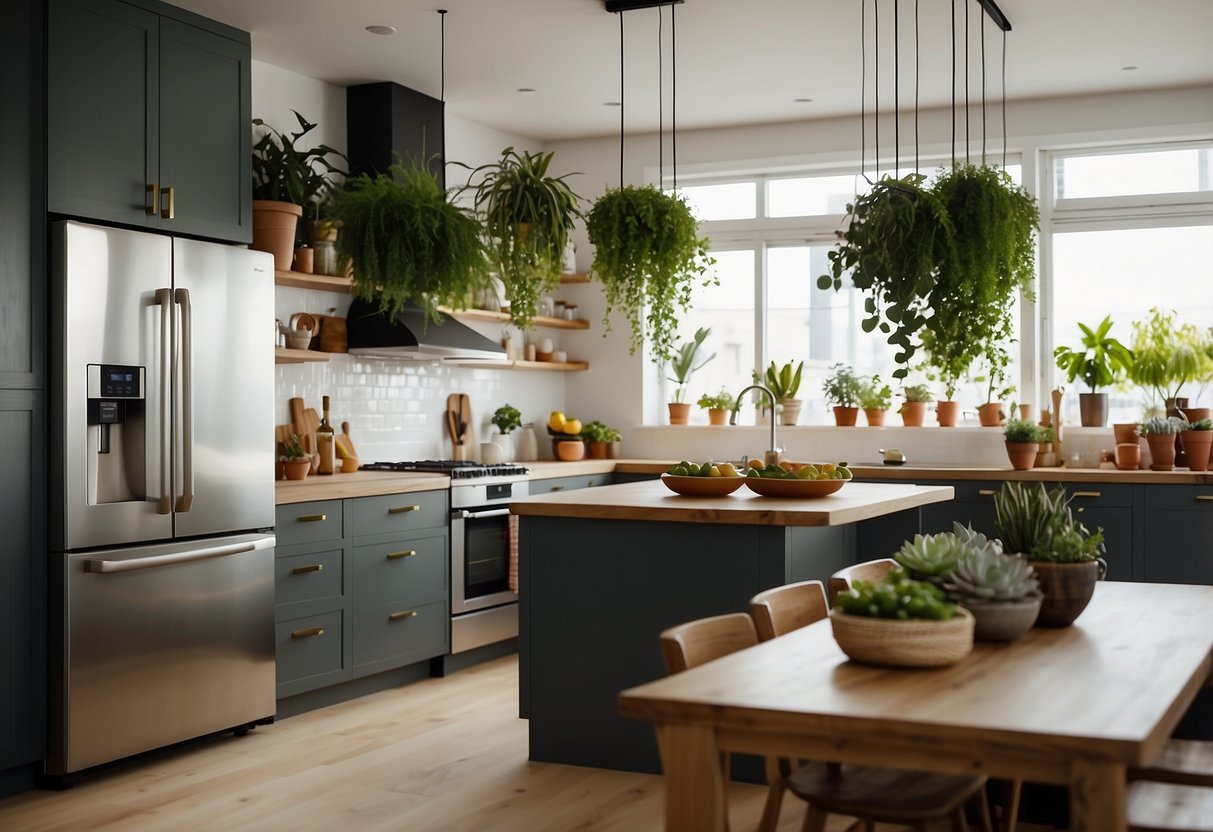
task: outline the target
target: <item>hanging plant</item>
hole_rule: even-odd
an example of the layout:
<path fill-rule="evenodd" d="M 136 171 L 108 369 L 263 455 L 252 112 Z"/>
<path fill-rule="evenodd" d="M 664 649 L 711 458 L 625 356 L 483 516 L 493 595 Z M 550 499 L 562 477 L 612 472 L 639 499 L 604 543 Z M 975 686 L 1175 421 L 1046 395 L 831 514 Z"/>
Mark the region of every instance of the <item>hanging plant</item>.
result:
<path fill-rule="evenodd" d="M 572 173 L 553 178 L 547 174 L 555 154 L 519 152 L 507 146 L 498 161 L 482 165 L 472 170 L 467 188 L 474 190 L 474 206 L 483 218 L 486 247 L 493 265 L 506 290 L 513 322 L 522 329 L 527 329 L 536 313 L 539 296 L 557 289 L 560 280 L 562 258 L 575 220 L 584 218 L 580 209 L 581 198 L 564 182 Z M 475 186 L 469 183 L 479 174 L 484 174 Z"/>
<path fill-rule="evenodd" d="M 842 244 L 828 253 L 830 272 L 817 278 L 818 288 L 840 290 L 848 273 L 851 284 L 869 295 L 865 300 L 866 317 L 860 322 L 864 333 L 879 329 L 898 350 L 895 360 L 900 366 L 892 375 L 899 380 L 908 376 L 910 361 L 919 345 L 919 332 L 927 321 L 937 268 L 953 257 L 951 220 L 934 191 L 923 187 L 925 176 L 915 173 L 899 178 L 884 176 L 848 207 L 848 228 L 838 233 Z"/>
<path fill-rule="evenodd" d="M 414 163 L 406 167 L 396 162 L 387 173 L 373 177 L 363 174 L 350 181 L 348 188 L 336 195 L 332 214 L 343 223 L 344 230 L 337 244 L 343 261 L 353 262 L 352 286 L 360 299 L 378 302 L 379 310 L 393 317 L 408 303 L 422 308 L 430 321 L 441 322 L 438 306 L 464 308 L 475 291 L 489 284 L 489 266 L 481 239 L 479 223 L 469 211 L 452 204 L 432 173 Z"/>
<path fill-rule="evenodd" d="M 648 340 L 654 362 L 661 364 L 671 360 L 679 315 L 689 307 L 693 282 L 702 278 L 704 286 L 716 282 L 709 269 L 716 263 L 708 254 L 708 240 L 698 236 L 698 224 L 685 200 L 680 195 L 664 193 L 653 185 L 610 189 L 594 203 L 587 220 L 587 231 L 596 251 L 591 270 L 603 286 L 607 304 L 603 329 L 611 331 L 610 312 L 617 309 L 625 314 L 631 327 L 630 354 Z"/>

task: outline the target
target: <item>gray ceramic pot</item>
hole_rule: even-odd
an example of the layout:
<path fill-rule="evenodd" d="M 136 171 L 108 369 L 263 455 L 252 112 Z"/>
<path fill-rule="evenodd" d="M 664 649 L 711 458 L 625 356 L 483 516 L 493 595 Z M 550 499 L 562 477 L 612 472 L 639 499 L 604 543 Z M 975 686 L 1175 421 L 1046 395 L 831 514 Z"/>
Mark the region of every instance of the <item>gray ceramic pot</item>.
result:
<path fill-rule="evenodd" d="M 1031 629 L 1039 613 L 1042 601 L 1041 596 L 1026 601 L 989 603 L 973 602 L 964 602 L 963 606 L 971 612 L 976 620 L 974 638 L 981 641 L 1009 641 L 1019 637 Z"/>

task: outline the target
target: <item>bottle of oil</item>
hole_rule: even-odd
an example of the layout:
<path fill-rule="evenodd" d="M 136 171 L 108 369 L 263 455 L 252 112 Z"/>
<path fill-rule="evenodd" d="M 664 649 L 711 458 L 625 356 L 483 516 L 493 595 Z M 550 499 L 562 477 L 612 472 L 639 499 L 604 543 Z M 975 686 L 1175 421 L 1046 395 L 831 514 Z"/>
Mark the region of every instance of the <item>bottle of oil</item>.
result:
<path fill-rule="evenodd" d="M 316 449 L 319 456 L 318 475 L 334 475 L 336 463 L 335 458 L 335 433 L 330 421 L 330 396 L 323 396 L 323 413 L 321 422 L 316 431 Z"/>

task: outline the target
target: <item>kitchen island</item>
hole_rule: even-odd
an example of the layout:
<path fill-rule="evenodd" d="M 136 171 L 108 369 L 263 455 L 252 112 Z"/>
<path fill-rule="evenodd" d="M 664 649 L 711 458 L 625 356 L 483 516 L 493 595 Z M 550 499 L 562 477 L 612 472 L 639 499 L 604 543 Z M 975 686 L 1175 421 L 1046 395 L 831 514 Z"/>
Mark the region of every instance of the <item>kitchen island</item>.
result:
<path fill-rule="evenodd" d="M 529 722 L 531 760 L 650 772 L 661 770 L 652 728 L 619 718 L 615 699 L 620 690 L 664 676 L 657 635 L 667 627 L 704 616 L 747 610 L 748 599 L 761 590 L 796 581 L 824 578 L 856 560 L 855 522 L 889 515 L 916 514 L 920 507 L 952 499 L 952 487 L 852 482 L 834 495 L 816 499 L 775 499 L 757 496 L 745 488 L 720 499 L 676 496 L 656 480 L 544 495 L 513 502 L 510 510 L 519 517 L 520 651 L 520 712 Z"/>

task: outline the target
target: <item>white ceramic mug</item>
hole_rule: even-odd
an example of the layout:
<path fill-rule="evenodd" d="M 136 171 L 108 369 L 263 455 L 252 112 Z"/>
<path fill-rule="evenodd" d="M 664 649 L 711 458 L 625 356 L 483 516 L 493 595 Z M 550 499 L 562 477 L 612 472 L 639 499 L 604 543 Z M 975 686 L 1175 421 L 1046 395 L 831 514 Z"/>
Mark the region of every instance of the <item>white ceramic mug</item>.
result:
<path fill-rule="evenodd" d="M 502 463 L 502 450 L 501 446 L 494 442 L 484 442 L 480 444 L 481 463 L 490 465 Z"/>
<path fill-rule="evenodd" d="M 555 363 L 566 363 L 568 359 L 566 351 L 554 351 L 552 354 L 552 361 Z"/>

